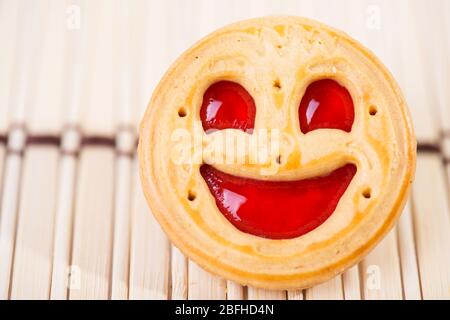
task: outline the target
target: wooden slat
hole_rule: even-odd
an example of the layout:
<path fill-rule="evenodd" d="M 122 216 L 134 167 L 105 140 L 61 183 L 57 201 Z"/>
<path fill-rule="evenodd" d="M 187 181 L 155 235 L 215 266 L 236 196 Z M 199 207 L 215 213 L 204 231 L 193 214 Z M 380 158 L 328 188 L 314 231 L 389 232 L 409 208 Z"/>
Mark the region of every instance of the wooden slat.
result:
<path fill-rule="evenodd" d="M 9 131 L 9 148 L 14 150 L 6 159 L 3 189 L 3 197 L 1 206 L 0 223 L 0 300 L 9 297 L 10 287 L 10 280 L 13 261 L 13 255 L 16 232 L 17 212 L 20 189 L 20 179 L 22 160 L 20 153 L 24 148 L 25 133 L 22 127 L 26 119 L 26 106 L 33 105 L 33 98 L 36 91 L 36 67 L 40 61 L 39 50 L 35 50 L 42 37 L 46 17 L 44 9 L 32 1 L 26 0 L 19 3 L 17 20 L 13 22 L 16 26 L 12 28 L 14 35 L 14 55 L 7 57 L 7 64 L 12 64 L 12 68 L 6 67 L 13 74 L 8 74 L 10 83 L 9 88 L 9 97 L 7 104 L 9 110 L 8 125 L 15 124 L 14 128 Z M 10 9 L 6 8 L 8 14 Z"/>
<path fill-rule="evenodd" d="M 5 299 L 9 297 L 10 289 L 10 282 L 16 233 L 18 203 L 20 195 L 20 180 L 22 168 L 22 153 L 24 148 L 26 137 L 24 130 L 20 127 L 15 127 L 9 134 L 7 147 L 8 153 L 5 160 L 3 184 L 2 189 L 3 192 L 2 197 L 0 216 L 0 299 Z"/>
<path fill-rule="evenodd" d="M 86 37 L 86 41 L 83 44 L 84 54 L 86 58 L 82 67 L 86 80 L 80 89 L 83 94 L 83 100 L 79 106 L 79 115 L 84 133 L 91 134 L 113 136 L 115 127 L 113 107 L 114 105 L 113 94 L 115 75 L 115 68 L 113 62 L 113 52 L 114 48 L 113 41 L 115 39 L 113 15 L 114 7 L 108 4 L 108 0 L 99 0 L 97 1 L 81 1 L 80 6 L 82 13 L 82 25 L 81 30 L 73 32 L 83 31 L 82 37 Z"/>
<path fill-rule="evenodd" d="M 356 265 L 346 271 L 342 274 L 342 279 L 344 290 L 344 296 L 345 300 L 359 300 L 361 299 L 361 295 L 360 276 L 359 265 Z"/>
<path fill-rule="evenodd" d="M 35 105 L 36 94 L 40 91 L 38 80 L 40 73 L 39 67 L 42 60 L 42 48 L 40 45 L 44 38 L 45 31 L 48 25 L 48 14 L 46 7 L 43 3 L 27 0 L 21 0 L 20 5 L 18 19 L 17 18 L 18 30 L 16 35 L 15 52 L 13 60 L 8 62 L 13 64 L 11 79 L 10 94 L 8 103 L 9 111 L 8 124 L 22 124 L 28 120 Z"/>
<path fill-rule="evenodd" d="M 154 1 L 138 0 L 135 7 L 130 8 L 134 23 L 130 27 L 135 36 L 131 45 L 136 53 L 135 59 L 136 63 L 131 67 L 133 76 L 136 80 L 132 97 L 134 102 L 131 107 L 134 113 L 133 122 L 136 128 L 138 128 L 142 116 L 149 102 L 153 90 L 160 80 L 172 61 L 169 58 L 169 48 L 168 44 L 175 35 L 167 36 L 168 31 L 161 33 L 161 29 L 168 30 L 168 24 L 170 23 L 167 18 L 165 8 L 168 5 L 168 1 Z M 172 43 L 172 46 L 176 45 Z"/>
<path fill-rule="evenodd" d="M 304 16 L 308 14 L 308 9 L 312 9 L 312 3 L 311 8 L 308 8 L 308 5 L 298 0 L 287 0 L 283 1 L 279 1 L 271 2 L 270 0 L 269 4 L 278 4 L 277 10 L 273 13 L 278 15 L 282 14 L 299 15 Z M 305 14 L 302 13 L 304 12 Z"/>
<path fill-rule="evenodd" d="M 77 176 L 78 159 L 76 155 L 80 148 L 81 133 L 78 129 L 79 125 L 81 110 L 80 106 L 85 104 L 86 90 L 81 90 L 88 79 L 88 56 L 87 52 L 90 47 L 90 34 L 94 34 L 87 23 L 81 15 L 83 11 L 80 0 L 62 2 L 65 7 L 63 40 L 64 44 L 62 49 L 64 58 L 63 65 L 63 77 L 61 85 L 61 113 L 60 118 L 61 124 L 66 127 L 62 129 L 62 153 L 60 161 L 55 229 L 51 295 L 51 299 L 68 299 L 68 288 L 73 284 L 78 286 L 76 269 L 72 270 L 70 266 L 73 232 L 75 201 L 75 195 Z M 75 24 L 80 22 L 79 27 Z"/>
<path fill-rule="evenodd" d="M 82 90 L 83 84 L 87 82 L 88 56 L 87 52 L 90 47 L 90 35 L 95 34 L 90 27 L 88 21 L 84 20 L 82 1 L 75 0 L 62 2 L 64 6 L 64 24 L 63 43 L 61 50 L 64 56 L 63 65 L 63 78 L 61 85 L 61 109 L 60 122 L 67 127 L 62 131 L 62 154 L 60 159 L 58 196 L 56 214 L 54 251 L 51 294 L 51 299 L 68 299 L 68 290 L 72 285 L 77 287 L 79 278 L 78 269 L 71 267 L 74 217 L 78 162 L 76 155 L 80 147 L 81 132 L 77 130 L 80 120 L 81 106 L 86 104 L 85 98 L 87 90 Z M 75 24 L 80 22 L 79 27 Z"/>
<path fill-rule="evenodd" d="M 129 6 L 123 0 L 115 0 L 109 3 L 114 7 L 113 18 L 116 22 L 114 30 L 116 37 L 113 43 L 114 47 L 113 72 L 115 78 L 113 82 L 115 121 L 117 130 L 116 137 L 116 147 L 117 153 L 115 173 L 114 237 L 113 246 L 113 260 L 111 286 L 111 299 L 128 299 L 130 254 L 131 202 L 131 192 L 133 164 L 132 159 L 135 148 L 135 138 L 131 120 L 132 110 L 131 106 L 133 102 L 131 98 L 134 81 L 131 75 L 130 44 L 130 19 Z"/>
<path fill-rule="evenodd" d="M 305 292 L 305 296 L 306 300 L 342 300 L 344 297 L 343 292 L 343 288 L 341 276 L 338 276 L 326 282 L 311 288 L 307 289 Z"/>
<path fill-rule="evenodd" d="M 404 299 L 413 300 L 421 299 L 420 278 L 417 263 L 417 258 L 415 248 L 414 230 L 413 227 L 411 207 L 411 201 L 409 200 L 406 205 L 403 213 L 399 220 L 397 229 L 398 235 L 398 241 L 402 274 Z"/>
<path fill-rule="evenodd" d="M 343 18 L 343 14 L 345 14 L 345 10 L 343 10 L 345 6 L 345 1 L 337 2 L 330 0 L 320 0 L 318 1 L 314 1 L 313 4 L 314 19 L 318 20 L 324 23 L 333 27 L 341 29 L 343 24 L 345 21 Z"/>
<path fill-rule="evenodd" d="M 412 13 L 414 20 L 411 30 L 415 35 L 417 42 L 422 53 L 423 61 L 427 62 L 423 67 L 427 82 L 423 80 L 423 85 L 429 93 L 426 107 L 429 112 L 435 119 L 436 124 L 441 130 L 449 132 L 450 128 L 450 90 L 448 90 L 450 83 L 450 72 L 442 72 L 450 69 L 450 61 L 448 58 L 448 53 L 450 49 L 450 31 L 446 24 L 449 19 L 450 6 L 447 0 L 436 0 L 431 7 L 426 1 L 415 0 L 415 4 L 412 8 Z M 422 27 L 426 24 L 426 28 Z"/>
<path fill-rule="evenodd" d="M 70 271 L 69 267 L 71 258 L 73 220 L 75 204 L 75 191 L 77 176 L 77 158 L 72 154 L 63 154 L 60 159 L 58 178 L 57 200 L 56 209 L 54 235 L 53 263 L 50 299 L 67 299 L 68 287 L 70 279 Z"/>
<path fill-rule="evenodd" d="M 189 260 L 188 271 L 188 298 L 191 300 L 218 300 L 226 298 L 226 281 L 220 277 L 212 275 L 201 268 L 196 264 Z"/>
<path fill-rule="evenodd" d="M 30 45 L 28 40 L 15 49 L 21 52 L 32 52 L 33 59 L 22 55 L 20 59 L 30 60 L 29 64 L 21 62 L 21 66 L 15 71 L 18 76 L 15 80 L 18 99 L 13 101 L 19 106 L 12 114 L 13 121 L 26 120 L 28 129 L 33 132 L 56 133 L 62 124 L 58 116 L 61 104 L 59 92 L 60 92 L 62 58 L 61 49 L 63 28 L 61 24 L 64 17 L 63 12 L 62 2 L 46 1 L 32 4 L 37 7 L 33 9 L 30 7 L 31 3 L 23 2 L 24 6 L 36 16 L 35 19 L 41 26 L 45 20 L 45 26 L 40 29 L 32 25 L 32 29 L 38 36 L 34 37 Z M 51 256 L 53 239 L 54 200 L 55 194 L 49 187 L 51 193 L 44 196 L 39 203 L 42 208 L 42 220 L 37 221 L 28 217 L 21 219 L 18 229 L 11 297 L 16 298 L 24 297 L 37 298 L 48 298 L 50 282 L 48 275 L 51 270 Z M 26 216 L 33 212 L 32 218 L 38 217 L 37 212 L 29 209 L 28 205 L 37 199 L 28 196 L 21 204 L 21 215 Z M 28 74 L 36 78 L 37 86 L 27 88 L 26 81 L 19 75 Z M 38 255 L 35 272 L 26 271 L 29 266 L 29 260 L 33 259 L 33 255 Z M 56 151 L 54 150 L 46 163 L 39 155 L 44 168 L 55 161 Z M 39 183 L 37 178 L 35 182 L 24 180 L 23 188 L 37 188 L 33 183 Z M 29 238 L 30 230 L 35 230 L 36 234 L 43 232 L 35 241 Z M 50 174 L 47 181 L 53 188 L 56 183 Z M 36 72 L 30 69 L 22 70 L 23 66 L 36 66 Z M 35 46 L 39 46 L 39 50 L 30 50 L 29 46 Z M 26 92 L 26 97 L 20 100 L 22 90 Z M 27 112 L 24 111 L 23 103 L 27 103 Z M 34 248 L 36 252 L 30 252 L 29 247 Z M 42 255 L 50 253 L 47 258 Z M 41 172 L 41 167 L 35 173 Z M 46 210 L 51 204 L 51 210 Z M 56 166 L 51 170 L 58 170 Z M 32 179 L 27 176 L 23 179 Z M 49 228 L 43 231 L 38 229 Z M 43 30 L 51 30 L 44 33 Z M 31 156 L 36 156 L 33 152 Z"/>
<path fill-rule="evenodd" d="M 244 298 L 244 287 L 237 283 L 229 280 L 228 282 L 227 280 L 227 299 L 230 300 L 243 300 Z"/>
<path fill-rule="evenodd" d="M 436 64 L 435 62 L 435 73 L 440 77 L 435 81 L 440 97 L 440 118 L 443 124 L 441 126 L 446 130 L 450 131 L 450 93 L 448 89 L 450 82 L 450 72 L 437 72 L 443 69 L 448 70 L 450 67 L 450 62 L 447 55 L 445 53 L 450 51 L 450 5 L 449 1 L 441 0 L 435 9 L 437 11 L 438 19 L 436 27 L 438 35 L 442 35 L 439 39 L 440 48 L 442 48 L 443 52 L 438 53 L 440 58 Z M 450 137 L 446 138 L 450 140 Z"/>
<path fill-rule="evenodd" d="M 169 243 L 165 235 L 151 214 L 142 194 L 140 181 L 136 177 L 135 188 L 135 208 L 133 224 L 132 259 L 130 285 L 130 298 L 157 298 L 170 297 L 174 299 L 187 299 L 187 260 L 177 249 L 168 247 Z M 142 35 L 133 37 L 131 45 L 138 54 L 134 57 L 137 62 L 131 68 L 131 72 L 135 72 L 137 81 L 132 95 L 134 112 L 133 121 L 137 127 L 146 108 L 153 89 L 159 81 L 168 66 L 181 50 L 182 44 L 180 40 L 184 38 L 185 33 L 179 31 L 179 18 L 174 18 L 172 11 L 169 15 L 170 6 L 175 3 L 168 1 L 138 1 L 130 9 L 133 22 L 130 26 L 133 33 Z M 165 29 L 170 36 L 160 32 L 161 28 Z"/>
<path fill-rule="evenodd" d="M 5 151 L 5 145 L 1 143 L 0 144 L 0 202 L 1 204 L 2 196 L 3 179 L 4 169 Z M 0 219 L 1 221 L 1 217 L 0 215 Z"/>
<path fill-rule="evenodd" d="M 111 19 L 115 20 L 112 30 L 115 36 L 111 44 L 113 52 L 112 59 L 112 71 L 113 79 L 112 83 L 113 89 L 113 104 L 108 111 L 114 115 L 114 123 L 116 127 L 130 127 L 132 124 L 132 118 L 134 111 L 132 106 L 134 102 L 132 96 L 137 93 L 135 89 L 136 79 L 132 73 L 132 65 L 139 62 L 136 58 L 136 51 L 131 38 L 136 38 L 142 41 L 143 30 L 133 29 L 135 33 L 131 34 L 131 25 L 134 24 L 136 19 L 142 19 L 142 14 L 135 17 L 130 16 L 131 8 L 137 6 L 138 2 L 132 2 L 121 0 L 111 0 L 107 4 L 113 7 Z"/>
<path fill-rule="evenodd" d="M 3 178 L 4 174 L 5 154 L 5 145 L 1 144 L 0 145 L 0 203 L 2 203 L 3 193 Z M 0 214 L 0 223 L 1 225 L 2 216 L 1 211 Z M 5 288 L 0 287 L 3 291 L 4 289 Z"/>
<path fill-rule="evenodd" d="M 286 298 L 286 291 L 278 290 L 268 290 L 250 287 L 248 287 L 248 300 L 285 300 Z"/>
<path fill-rule="evenodd" d="M 338 6 L 334 8 L 334 11 L 338 11 L 341 12 L 340 19 L 338 27 L 343 31 L 366 46 L 370 47 L 368 44 L 368 40 L 373 30 L 368 28 L 368 17 L 370 13 L 370 9 L 367 5 L 374 4 L 373 2 L 369 3 L 359 0 L 346 0 L 336 3 Z"/>
<path fill-rule="evenodd" d="M 247 18 L 256 18 L 266 16 L 271 14 L 268 9 L 267 6 L 267 1 L 251 0 L 247 1 L 244 2 L 249 6 L 248 9 L 250 12 L 250 17 Z M 240 6 L 243 2 L 238 0 L 234 0 L 234 12 L 237 12 L 234 18 L 239 19 Z M 217 17 L 218 16 L 220 16 L 220 9 L 219 7 L 217 11 L 218 13 Z M 277 1 L 270 1 L 269 4 L 272 3 L 272 4 Z M 226 3 L 223 4 L 226 5 Z"/>
<path fill-rule="evenodd" d="M 396 228 L 394 228 L 361 263 L 361 274 L 364 299 L 372 300 L 385 299 L 402 299 L 402 285 L 400 265 L 396 234 Z"/>
<path fill-rule="evenodd" d="M 171 299 L 176 300 L 184 300 L 188 298 L 188 262 L 184 255 L 174 246 L 172 246 L 171 249 Z"/>
<path fill-rule="evenodd" d="M 170 245 L 167 238 L 154 218 L 147 204 L 143 194 L 138 173 L 138 165 L 136 159 L 134 169 L 133 188 L 133 195 L 132 228 L 130 278 L 130 299 L 167 299 L 169 295 L 170 264 Z M 172 274 L 176 271 L 172 269 Z"/>
<path fill-rule="evenodd" d="M 17 24 L 12 28 L 14 35 L 14 54 L 9 56 L 7 52 L 5 58 L 7 63 L 13 66 L 5 68 L 13 74 L 6 74 L 12 78 L 1 80 L 6 82 L 10 81 L 8 88 L 10 98 L 6 102 L 9 109 L 9 115 L 8 120 L 16 126 L 13 132 L 9 132 L 9 146 L 16 151 L 7 156 L 5 167 L 5 175 L 3 183 L 3 197 L 1 206 L 0 223 L 0 300 L 9 297 L 10 281 L 13 259 L 13 255 L 16 232 L 17 213 L 22 161 L 20 153 L 23 149 L 25 132 L 16 124 L 23 124 L 25 120 L 26 108 L 26 103 L 32 100 L 35 90 L 36 66 L 39 61 L 39 54 L 33 50 L 41 37 L 44 24 L 45 14 L 34 1 L 25 1 L 19 2 L 17 20 L 13 21 L 6 20 L 6 23 Z M 14 14 L 14 8 L 6 8 L 7 14 Z"/>
<path fill-rule="evenodd" d="M 36 92 L 33 98 L 31 107 L 27 112 L 27 127 L 30 133 L 35 133 L 56 134 L 61 133 L 63 104 L 61 103 L 63 92 L 62 87 L 64 77 L 63 70 L 63 63 L 65 58 L 64 51 L 64 38 L 66 27 L 66 17 L 65 13 L 66 5 L 64 1 L 54 0 L 43 0 L 36 3 L 38 9 L 37 14 L 45 19 L 45 31 L 38 35 L 42 38 L 38 43 L 32 55 L 38 55 L 40 59 L 36 67 Z"/>
<path fill-rule="evenodd" d="M 304 298 L 304 290 L 289 290 L 291 291 L 287 291 L 287 299 L 290 300 L 303 300 Z"/>
<path fill-rule="evenodd" d="M 52 265 L 53 233 L 55 211 L 55 201 L 58 161 L 58 151 L 56 147 L 39 146 L 27 148 L 24 159 L 22 179 L 17 232 L 11 286 L 11 299 L 48 299 L 50 295 Z"/>
<path fill-rule="evenodd" d="M 75 0 L 71 1 L 66 1 L 66 25 L 64 37 L 64 73 L 62 102 L 64 110 L 62 116 L 64 125 L 75 127 L 79 127 L 84 113 L 85 106 L 89 103 L 88 96 L 95 87 L 90 85 L 90 72 L 92 63 L 91 52 L 95 46 L 95 37 L 97 32 L 96 25 L 91 19 L 87 19 L 89 11 L 85 9 L 86 2 L 81 0 Z M 77 23 L 80 23 L 78 29 Z"/>
<path fill-rule="evenodd" d="M 187 299 L 187 259 L 174 247 L 168 249 L 169 242 L 150 212 L 141 191 L 141 185 L 139 180 L 136 176 L 135 189 L 135 200 L 133 218 L 132 261 L 130 279 L 130 298 L 160 298 L 169 296 L 173 299 Z M 131 66 L 131 72 L 135 73 L 136 82 L 132 96 L 133 100 L 132 108 L 134 112 L 133 121 L 137 127 L 146 108 L 153 90 L 169 65 L 183 49 L 182 40 L 186 36 L 179 24 L 180 17 L 173 18 L 175 13 L 170 11 L 170 7 L 175 2 L 165 1 L 137 1 L 130 9 L 133 22 L 130 26 L 133 34 L 141 34 L 141 36 L 134 36 L 130 45 L 134 48 L 137 53 L 135 60 L 139 62 Z M 166 34 L 161 32 L 162 28 L 166 30 Z M 149 271 L 154 270 L 154 274 Z"/>
<path fill-rule="evenodd" d="M 188 36 L 187 42 L 187 46 L 190 46 L 205 36 L 221 26 L 220 21 L 220 13 L 218 9 L 218 3 L 206 0 L 195 0 L 192 4 L 188 6 L 190 14 L 196 15 L 198 19 L 195 24 L 193 24 Z M 228 16 L 232 15 L 235 11 L 233 1 L 228 1 L 228 8 L 226 12 Z M 246 3 L 241 2 L 242 7 L 246 7 Z M 184 23 L 188 24 L 190 22 L 186 21 Z"/>
<path fill-rule="evenodd" d="M 100 299 L 105 299 L 111 296 L 113 237 L 114 154 L 114 150 L 110 148 L 100 147 L 83 148 L 80 157 L 73 242 L 71 284 L 69 293 L 71 299 L 89 298 Z M 83 93 L 78 109 L 70 108 L 70 120 L 80 120 L 80 124 L 85 134 L 108 135 L 112 137 L 114 125 L 113 100 L 113 81 L 114 77 L 113 54 L 114 47 L 112 41 L 114 37 L 113 20 L 114 6 L 108 5 L 106 1 L 80 1 L 80 8 L 82 17 L 80 30 L 74 30 L 75 34 L 81 31 L 81 39 L 70 45 L 82 43 L 84 51 L 73 56 L 77 62 L 82 61 L 81 70 L 77 69 L 73 70 L 77 80 L 81 75 L 85 79 L 80 89 L 73 91 Z M 76 284 L 77 276 L 79 280 L 79 289 Z"/>
<path fill-rule="evenodd" d="M 7 299 L 9 295 L 10 280 L 16 231 L 16 226 L 18 203 L 20 188 L 20 179 L 22 163 L 22 159 L 20 155 L 16 154 L 9 154 L 5 160 L 3 186 L 3 191 L 1 207 L 0 222 L 0 299 Z"/>
<path fill-rule="evenodd" d="M 76 194 L 76 206 L 72 258 L 71 265 L 74 274 L 71 275 L 71 281 L 75 284 L 70 287 L 69 299 L 105 299 L 109 298 L 111 271 L 113 204 L 113 195 L 114 149 L 102 147 L 85 147 L 80 155 L 79 172 Z"/>
<path fill-rule="evenodd" d="M 114 221 L 113 252 L 113 256 L 111 284 L 111 295 L 112 299 L 124 299 L 128 298 L 128 286 L 129 275 L 130 253 L 131 201 L 131 187 L 132 159 L 127 155 L 120 155 L 116 158 L 115 179 L 114 208 Z"/>
<path fill-rule="evenodd" d="M 16 51 L 16 43 L 18 27 L 18 17 L 20 2 L 18 1 L 2 1 L 0 4 L 0 39 L 2 39 L 2 48 L 0 51 L 0 71 L 0 114 L 2 115 L 0 118 L 0 133 L 2 134 L 6 132 L 8 124 L 8 107 L 10 103 L 10 98 L 13 73 L 12 75 Z"/>
<path fill-rule="evenodd" d="M 448 192 L 445 180 L 444 170 L 439 156 L 431 154 L 419 154 L 418 158 L 415 182 L 413 186 L 413 217 L 416 240 L 417 254 L 423 299 L 450 299 L 450 230 Z"/>
<path fill-rule="evenodd" d="M 427 71 L 428 64 L 424 63 L 425 53 L 430 48 L 422 48 L 420 41 L 417 41 L 417 36 L 419 29 L 423 29 L 423 25 L 415 25 L 414 20 L 413 4 L 406 0 L 395 1 L 387 8 L 383 12 L 392 16 L 393 35 L 395 39 L 403 39 L 401 42 L 395 40 L 395 47 L 392 52 L 393 63 L 396 67 L 394 71 L 397 79 L 404 93 L 410 109 L 416 136 L 418 141 L 424 143 L 436 143 L 438 139 L 438 127 L 434 118 L 435 106 L 430 106 L 430 102 L 433 98 L 428 86 L 426 84 L 432 82 L 430 75 Z"/>
<path fill-rule="evenodd" d="M 438 5 L 438 9 L 437 10 L 443 15 L 442 20 L 443 24 L 442 27 L 444 28 L 443 33 L 444 31 L 444 35 L 446 35 L 450 34 L 450 22 L 448 18 L 449 16 L 450 8 L 450 4 L 448 1 L 444 0 L 440 0 L 440 5 Z M 447 44 L 450 44 L 450 42 L 447 38 Z"/>

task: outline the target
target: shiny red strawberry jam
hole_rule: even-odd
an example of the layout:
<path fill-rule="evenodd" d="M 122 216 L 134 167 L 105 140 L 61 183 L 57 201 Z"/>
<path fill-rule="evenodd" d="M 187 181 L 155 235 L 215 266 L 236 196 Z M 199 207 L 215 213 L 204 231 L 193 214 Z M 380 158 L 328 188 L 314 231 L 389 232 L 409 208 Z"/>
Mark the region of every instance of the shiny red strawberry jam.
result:
<path fill-rule="evenodd" d="M 216 129 L 218 130 L 230 128 L 239 129 L 245 131 L 253 129 L 255 120 L 256 110 L 255 104 L 253 99 L 246 89 L 239 84 L 229 81 L 220 81 L 210 86 L 204 94 L 202 105 L 200 111 L 200 116 L 204 130 Z"/>
<path fill-rule="evenodd" d="M 324 128 L 329 128 L 340 129 L 350 133 L 354 119 L 354 108 L 353 101 L 350 94 L 347 89 L 335 81 L 330 79 L 324 79 L 313 82 L 309 85 L 301 101 L 299 109 L 299 116 L 301 131 L 304 133 L 317 129 Z"/>
<path fill-rule="evenodd" d="M 205 164 L 200 167 L 200 172 L 213 196 L 220 211 L 235 227 L 244 232 L 262 237 L 274 239 L 288 239 L 300 236 L 320 226 L 334 211 L 341 197 L 346 190 L 356 172 L 356 165 L 348 164 L 335 170 L 328 175 L 301 180 L 291 181 L 269 181 L 238 177 L 220 171 L 209 165 Z"/>

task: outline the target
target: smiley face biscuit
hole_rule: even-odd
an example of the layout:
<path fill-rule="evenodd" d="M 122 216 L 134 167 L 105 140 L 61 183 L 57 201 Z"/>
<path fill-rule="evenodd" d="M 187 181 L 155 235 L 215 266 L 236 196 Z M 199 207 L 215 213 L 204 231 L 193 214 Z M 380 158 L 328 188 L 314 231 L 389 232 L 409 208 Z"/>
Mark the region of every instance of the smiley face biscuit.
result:
<path fill-rule="evenodd" d="M 343 33 L 314 21 L 295 17 L 269 17 L 236 23 L 214 32 L 189 49 L 172 65 L 155 90 L 141 124 L 139 147 L 140 172 L 144 192 L 152 212 L 175 246 L 206 270 L 242 284 L 271 289 L 305 288 L 330 279 L 359 261 L 375 246 L 392 227 L 402 210 L 412 181 L 415 167 L 416 144 L 406 104 L 398 87 L 391 75 L 373 54 Z"/>

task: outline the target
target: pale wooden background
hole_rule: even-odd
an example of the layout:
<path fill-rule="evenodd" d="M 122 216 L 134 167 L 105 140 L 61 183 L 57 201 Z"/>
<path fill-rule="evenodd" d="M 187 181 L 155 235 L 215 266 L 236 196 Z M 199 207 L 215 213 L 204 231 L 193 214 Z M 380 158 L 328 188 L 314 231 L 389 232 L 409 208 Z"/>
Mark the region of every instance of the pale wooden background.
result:
<path fill-rule="evenodd" d="M 129 1 L 111 0 L 70 1 L 58 0 L 0 0 L 0 298 L 67 299 L 149 298 L 164 299 L 242 298 L 305 299 L 450 299 L 450 217 L 449 212 L 450 144 L 450 0 L 418 1 L 396 0 L 298 1 L 228 0 L 133 0 Z M 171 61 L 202 36 L 223 25 L 237 20 L 270 14 L 290 14 L 314 18 L 344 30 L 375 52 L 392 71 L 403 89 L 410 106 L 420 147 L 412 196 L 397 226 L 381 244 L 358 265 L 325 284 L 304 291 L 278 292 L 246 288 L 207 274 L 172 247 L 149 212 L 141 192 L 134 149 L 138 122 L 154 87 Z M 26 136 L 48 138 L 39 144 Z"/>

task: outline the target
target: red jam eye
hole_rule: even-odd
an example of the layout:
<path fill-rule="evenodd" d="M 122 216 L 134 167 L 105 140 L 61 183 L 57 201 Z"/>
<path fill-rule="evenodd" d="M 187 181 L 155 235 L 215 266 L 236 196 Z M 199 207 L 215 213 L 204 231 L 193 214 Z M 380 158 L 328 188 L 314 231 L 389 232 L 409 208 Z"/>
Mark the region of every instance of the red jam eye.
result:
<path fill-rule="evenodd" d="M 256 109 L 254 100 L 244 87 L 236 83 L 229 81 L 220 81 L 210 86 L 204 94 L 202 105 L 200 111 L 200 115 L 203 127 L 205 131 L 212 129 L 220 130 L 229 128 L 238 129 L 245 131 L 253 129 L 255 120 Z"/>
<path fill-rule="evenodd" d="M 335 81 L 330 79 L 324 79 L 313 82 L 309 85 L 301 101 L 299 109 L 299 117 L 301 130 L 304 134 L 315 129 L 326 128 L 340 129 L 350 133 L 354 119 L 354 107 L 352 98 L 347 89 Z"/>

